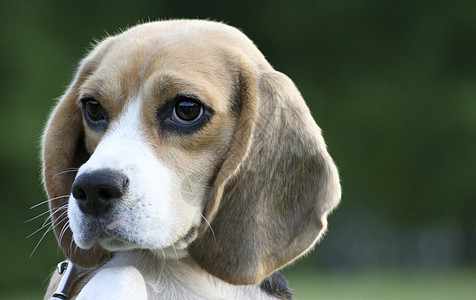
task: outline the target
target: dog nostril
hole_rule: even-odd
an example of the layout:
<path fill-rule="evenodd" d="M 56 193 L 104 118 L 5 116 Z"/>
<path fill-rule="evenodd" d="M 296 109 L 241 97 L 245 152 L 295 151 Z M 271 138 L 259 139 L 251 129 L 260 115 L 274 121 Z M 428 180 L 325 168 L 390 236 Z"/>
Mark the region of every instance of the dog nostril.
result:
<path fill-rule="evenodd" d="M 86 197 L 86 193 L 83 189 L 76 187 L 74 189 L 73 187 L 72 193 L 74 198 L 77 199 L 85 199 Z"/>

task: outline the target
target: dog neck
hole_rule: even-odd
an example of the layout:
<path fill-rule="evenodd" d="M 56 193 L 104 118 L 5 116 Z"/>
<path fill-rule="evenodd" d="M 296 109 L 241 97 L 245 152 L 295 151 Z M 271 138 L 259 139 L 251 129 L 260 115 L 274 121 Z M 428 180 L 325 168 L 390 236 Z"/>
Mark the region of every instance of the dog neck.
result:
<path fill-rule="evenodd" d="M 67 269 L 63 270 L 63 276 L 53 299 L 89 299 L 93 298 L 100 299 L 104 298 L 119 299 L 176 299 L 275 299 L 281 296 L 282 289 L 276 290 L 276 278 L 269 277 L 260 285 L 251 285 L 241 286 L 229 284 L 211 275 L 202 269 L 189 257 L 163 260 L 149 251 L 137 251 L 117 252 L 113 258 L 95 270 L 87 270 L 81 269 L 69 262 Z M 284 284 L 280 287 L 288 290 L 287 284 L 284 279 Z M 270 280 L 274 280 L 272 284 L 268 284 Z M 72 292 L 74 286 L 76 292 Z M 274 289 L 269 289 L 271 285 Z"/>

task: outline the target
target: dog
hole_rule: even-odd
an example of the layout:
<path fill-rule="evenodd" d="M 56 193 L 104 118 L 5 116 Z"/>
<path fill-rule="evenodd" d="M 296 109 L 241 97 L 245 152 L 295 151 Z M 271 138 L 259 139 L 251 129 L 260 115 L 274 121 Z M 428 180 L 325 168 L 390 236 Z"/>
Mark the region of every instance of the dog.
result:
<path fill-rule="evenodd" d="M 44 299 L 180 299 L 292 299 L 293 295 L 284 277 L 277 271 L 312 249 L 326 230 L 328 215 L 340 202 L 341 192 L 338 171 L 328 152 L 321 132 L 298 90 L 287 76 L 274 70 L 254 44 L 238 29 L 218 22 L 195 20 L 172 20 L 141 24 L 102 41 L 82 60 L 73 81 L 52 112 L 46 126 L 42 143 L 43 179 L 56 238 L 69 262 L 68 276 L 54 272 Z"/>

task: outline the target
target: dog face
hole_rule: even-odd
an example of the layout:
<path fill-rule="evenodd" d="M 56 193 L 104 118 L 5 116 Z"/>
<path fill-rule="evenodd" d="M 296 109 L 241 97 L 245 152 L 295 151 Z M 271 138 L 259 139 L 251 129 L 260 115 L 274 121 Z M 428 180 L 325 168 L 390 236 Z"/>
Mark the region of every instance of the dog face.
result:
<path fill-rule="evenodd" d="M 103 41 L 82 61 L 75 79 L 52 113 L 43 138 L 44 180 L 56 235 L 65 255 L 80 266 L 91 267 L 106 259 L 110 252 L 135 249 L 148 249 L 165 258 L 191 255 L 200 266 L 212 274 L 231 283 L 246 284 L 259 282 L 266 276 L 301 255 L 314 245 L 326 228 L 326 216 L 337 204 L 340 198 L 340 188 L 336 167 L 328 154 L 320 132 L 296 88 L 286 76 L 273 70 L 250 40 L 236 29 L 219 23 L 200 21 L 167 21 L 141 25 Z"/>
<path fill-rule="evenodd" d="M 151 34 L 152 29 L 145 26 L 125 33 L 113 41 L 114 49 L 107 51 L 97 64 L 96 69 L 79 88 L 79 105 L 82 110 L 85 147 L 89 158 L 78 170 L 69 201 L 68 214 L 75 244 L 84 249 L 91 248 L 96 242 L 103 248 L 110 251 L 125 250 L 133 248 L 158 249 L 173 247 L 175 251 L 184 248 L 202 221 L 202 212 L 212 178 L 225 158 L 237 121 L 237 113 L 231 105 L 238 101 L 232 74 L 238 71 L 224 61 L 222 57 L 196 54 L 206 52 L 211 45 L 205 45 L 203 41 L 191 38 L 187 45 L 174 45 L 175 39 Z M 128 49 L 129 44 L 140 45 Z"/>

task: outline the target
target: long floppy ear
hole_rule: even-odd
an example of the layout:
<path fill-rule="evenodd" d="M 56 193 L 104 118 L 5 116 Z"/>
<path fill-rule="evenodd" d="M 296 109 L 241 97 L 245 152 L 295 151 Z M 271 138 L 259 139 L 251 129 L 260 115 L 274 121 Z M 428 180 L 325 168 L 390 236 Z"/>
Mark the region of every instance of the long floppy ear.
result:
<path fill-rule="evenodd" d="M 55 235 L 66 257 L 81 267 L 92 267 L 98 264 L 109 254 L 98 245 L 88 250 L 80 249 L 73 241 L 67 213 L 68 207 L 68 202 L 72 186 L 77 170 L 89 157 L 84 144 L 84 130 L 82 120 L 82 112 L 77 102 L 80 86 L 95 69 L 98 61 L 107 47 L 102 47 L 101 51 L 97 49 L 84 59 L 71 85 L 56 106 L 51 114 L 44 133 L 42 146 L 43 172 L 43 180 L 49 201 L 49 207 Z"/>
<path fill-rule="evenodd" d="M 327 224 L 327 215 L 339 203 L 341 192 L 337 169 L 327 151 L 320 129 L 316 124 L 298 90 L 287 76 L 273 70 L 257 76 L 249 66 L 240 75 L 241 102 L 242 108 L 233 144 L 215 182 L 213 196 L 220 196 L 207 205 L 204 216 L 211 218 L 211 230 L 203 231 L 189 249 L 190 254 L 199 265 L 215 276 L 234 284 L 257 284 L 271 273 L 289 263 L 312 248 L 325 231 Z"/>

